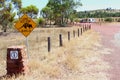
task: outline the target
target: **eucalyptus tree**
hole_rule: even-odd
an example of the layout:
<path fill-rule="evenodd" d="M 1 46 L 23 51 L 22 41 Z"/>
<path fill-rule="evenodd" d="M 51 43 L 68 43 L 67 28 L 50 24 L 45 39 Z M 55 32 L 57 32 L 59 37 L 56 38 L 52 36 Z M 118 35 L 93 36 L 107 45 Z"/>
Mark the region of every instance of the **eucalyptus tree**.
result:
<path fill-rule="evenodd" d="M 49 7 L 53 15 L 52 14 L 52 18 L 55 22 L 55 24 L 64 25 L 62 24 L 67 23 L 66 20 L 66 19 L 70 19 L 71 15 L 75 14 L 74 13 L 74 10 L 78 7 L 82 5 L 80 0 L 49 0 L 48 4 L 45 6 Z M 46 13 L 49 14 L 51 13 Z"/>
<path fill-rule="evenodd" d="M 41 14 L 43 17 L 44 19 L 45 17 L 45 24 L 47 24 L 47 20 L 48 22 L 49 20 L 51 25 L 51 21 L 53 17 L 53 12 L 50 7 L 47 6 L 45 7 L 41 10 Z"/>
<path fill-rule="evenodd" d="M 21 0 L 0 0 L 0 24 L 2 27 L 2 29 L 5 33 L 10 26 L 11 25 L 13 24 L 14 18 L 16 14 L 15 11 L 18 11 L 21 7 L 22 3 Z"/>
<path fill-rule="evenodd" d="M 33 18 L 37 17 L 37 15 L 39 11 L 39 10 L 35 5 L 31 5 L 26 7 L 21 8 L 19 13 L 22 14 L 26 14 L 24 13 L 28 14 L 31 18 Z"/>

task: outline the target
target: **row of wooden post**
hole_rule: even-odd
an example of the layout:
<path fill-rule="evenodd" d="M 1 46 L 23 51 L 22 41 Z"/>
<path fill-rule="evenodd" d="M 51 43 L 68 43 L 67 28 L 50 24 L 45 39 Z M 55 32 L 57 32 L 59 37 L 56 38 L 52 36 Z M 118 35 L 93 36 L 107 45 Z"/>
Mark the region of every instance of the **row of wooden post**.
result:
<path fill-rule="evenodd" d="M 84 26 L 81 28 L 81 30 L 79 28 L 77 32 L 78 32 L 77 35 L 79 37 L 80 36 L 80 33 L 81 33 L 82 36 L 83 32 L 84 32 L 91 29 L 91 25 L 88 25 L 88 26 Z M 59 45 L 61 47 L 63 46 L 62 34 L 59 34 Z M 51 51 L 51 40 L 50 37 L 48 37 L 48 52 L 50 52 Z M 68 41 L 70 41 L 71 38 L 70 36 L 70 31 L 68 31 Z M 73 30 L 73 36 L 75 38 L 76 37 L 75 30 Z M 81 32 L 80 32 L 81 31 Z"/>
<path fill-rule="evenodd" d="M 29 71 L 28 63 L 27 58 L 27 56 L 25 52 L 26 48 L 25 46 L 10 46 L 12 47 L 8 47 L 7 50 L 7 56 L 6 60 L 7 58 L 6 64 L 7 62 L 6 66 L 7 64 L 7 69 L 6 67 L 8 77 L 13 76 L 14 74 L 15 77 L 20 74 L 24 74 L 23 75 L 28 73 Z M 87 26 L 85 26 L 81 28 L 81 36 L 82 34 L 82 33 L 90 29 L 91 29 L 91 25 Z M 62 34 L 59 34 L 59 45 L 60 47 L 63 46 Z M 48 38 L 48 52 L 52 51 L 51 50 L 51 41 L 49 36 Z M 72 40 L 71 39 L 70 35 L 71 35 L 69 30 L 68 32 L 68 41 Z M 77 35 L 79 38 L 80 34 L 80 27 L 77 32 Z M 73 30 L 73 37 L 75 38 L 76 37 L 75 30 Z M 0 78 L 1 79 L 5 76 L 1 77 Z M 7 77 L 6 75 L 5 77 Z"/>

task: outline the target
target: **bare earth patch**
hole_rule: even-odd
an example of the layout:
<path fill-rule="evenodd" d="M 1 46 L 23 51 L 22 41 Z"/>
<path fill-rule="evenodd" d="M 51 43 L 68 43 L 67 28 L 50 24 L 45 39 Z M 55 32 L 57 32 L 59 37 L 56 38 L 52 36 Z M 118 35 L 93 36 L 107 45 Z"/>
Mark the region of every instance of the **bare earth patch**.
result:
<path fill-rule="evenodd" d="M 93 24 L 92 29 L 93 29 L 98 32 L 99 32 L 100 36 L 101 34 L 101 40 L 102 38 L 101 42 L 103 46 L 110 49 L 111 54 L 108 54 L 104 55 L 104 60 L 105 60 L 110 64 L 111 68 L 108 72 L 110 76 L 107 76 L 111 79 L 109 80 L 120 80 L 120 57 L 119 59 L 120 55 L 120 24 L 119 22 L 117 23 L 111 23 L 99 25 Z"/>

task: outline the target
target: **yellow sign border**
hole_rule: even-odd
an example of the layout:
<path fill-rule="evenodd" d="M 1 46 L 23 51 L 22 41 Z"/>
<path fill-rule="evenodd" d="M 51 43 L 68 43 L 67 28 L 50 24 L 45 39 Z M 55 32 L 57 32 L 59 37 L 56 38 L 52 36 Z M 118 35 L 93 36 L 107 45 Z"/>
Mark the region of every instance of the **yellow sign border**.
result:
<path fill-rule="evenodd" d="M 29 34 L 30 36 L 30 34 L 34 29 L 35 27 L 36 29 L 36 23 L 26 14 L 25 14 L 19 19 L 20 20 L 16 22 L 15 27 L 19 32 L 21 32 L 26 38 Z M 28 22 L 26 22 L 23 20 L 24 18 L 28 20 Z M 23 25 L 26 24 L 25 26 Z M 31 24 L 30 25 L 30 23 L 31 23 Z M 22 29 L 22 27 L 23 27 L 23 28 Z M 28 29 L 29 29 L 29 30 L 28 31 Z"/>

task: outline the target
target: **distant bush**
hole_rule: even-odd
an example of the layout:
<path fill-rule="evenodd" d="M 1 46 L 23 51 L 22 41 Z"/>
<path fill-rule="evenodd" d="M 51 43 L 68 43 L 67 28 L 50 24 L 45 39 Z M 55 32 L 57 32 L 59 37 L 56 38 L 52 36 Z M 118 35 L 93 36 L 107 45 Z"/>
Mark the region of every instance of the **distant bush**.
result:
<path fill-rule="evenodd" d="M 108 22 L 112 22 L 114 20 L 111 18 L 105 18 L 105 21 Z"/>
<path fill-rule="evenodd" d="M 73 21 L 78 22 L 79 22 L 81 21 L 77 18 Z"/>
<path fill-rule="evenodd" d="M 42 26 L 41 27 L 45 24 L 45 19 L 43 18 L 38 18 L 37 21 L 38 27 Z"/>
<path fill-rule="evenodd" d="M 118 22 L 120 22 L 120 18 L 119 17 Z"/>

